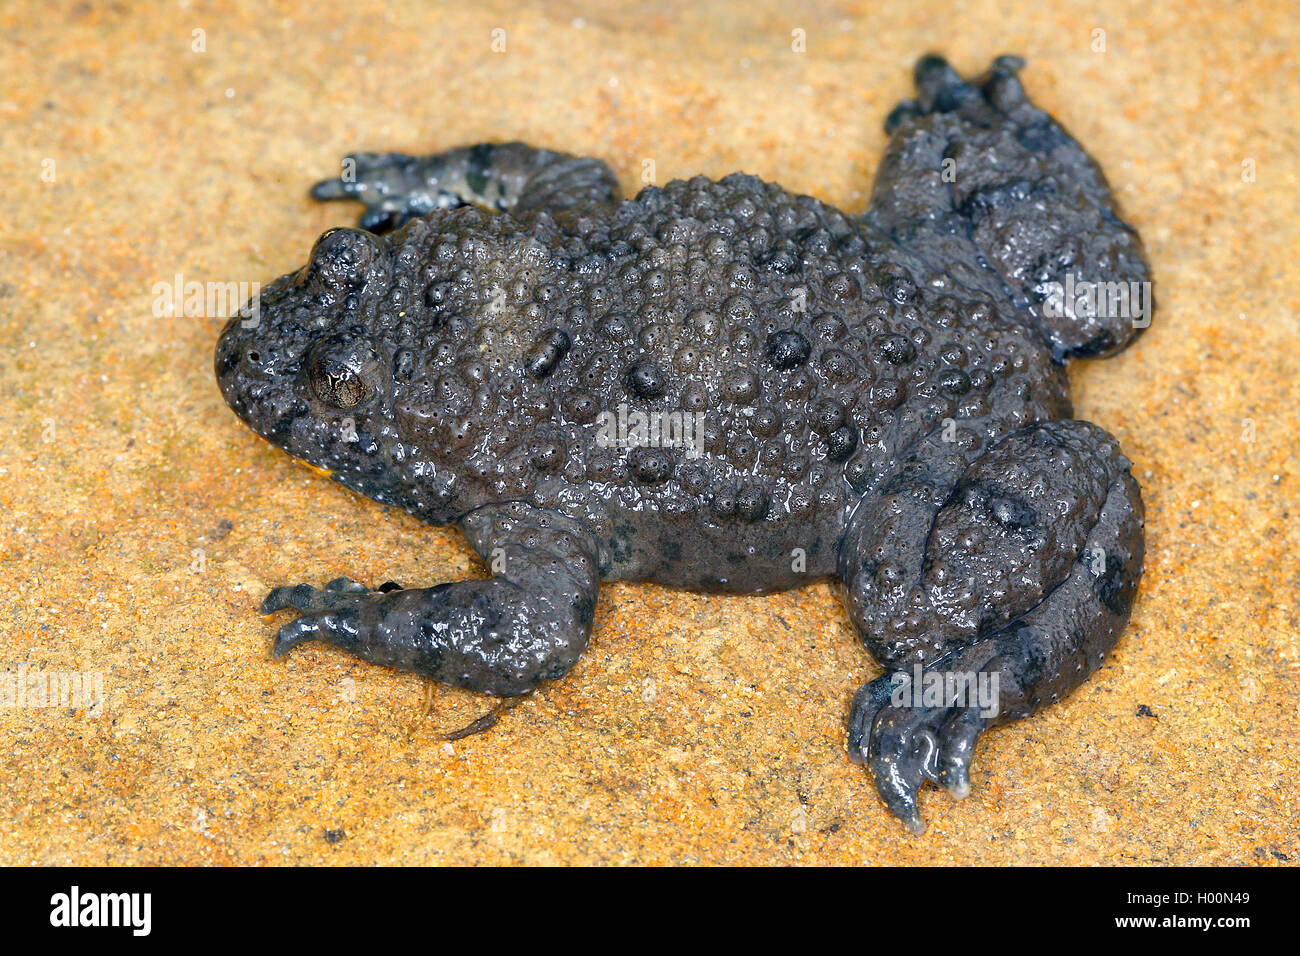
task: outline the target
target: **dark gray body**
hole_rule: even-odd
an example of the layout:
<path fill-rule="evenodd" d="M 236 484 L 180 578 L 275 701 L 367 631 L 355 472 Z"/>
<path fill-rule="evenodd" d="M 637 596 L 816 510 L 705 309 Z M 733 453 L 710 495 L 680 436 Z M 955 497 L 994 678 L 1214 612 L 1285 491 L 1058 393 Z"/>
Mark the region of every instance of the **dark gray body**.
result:
<path fill-rule="evenodd" d="M 599 580 L 648 580 L 691 589 L 759 593 L 834 575 L 865 644 L 892 672 L 859 692 L 850 727 L 851 755 L 872 764 L 882 796 L 912 828 L 920 827 L 914 796 L 925 778 L 964 795 L 972 746 L 985 726 L 1024 715 L 1070 691 L 1098 666 L 1126 620 L 1142 565 L 1141 498 L 1115 442 L 1098 427 L 1071 420 L 1064 360 L 1122 349 L 1148 318 L 1087 309 L 1053 307 L 1054 282 L 1146 283 L 1147 272 L 1137 235 L 1121 221 L 1101 173 L 1061 127 L 1025 100 L 1013 58 L 1001 58 L 975 86 L 963 82 L 941 59 L 917 64 L 918 97 L 890 115 L 892 141 L 868 212 L 856 217 L 746 175 L 673 182 L 622 202 L 605 164 L 514 144 L 480 146 L 416 160 L 396 154 L 352 156 L 344 177 L 315 187 L 318 198 L 361 198 L 366 230 L 332 230 L 319 240 L 305 269 L 272 283 L 261 298 L 259 324 L 234 319 L 217 347 L 217 375 L 228 402 L 256 431 L 355 490 L 439 524 L 457 522 L 494 573 L 491 579 L 377 593 L 347 580 L 275 590 L 264 607 L 304 612 L 277 635 L 277 654 L 308 638 L 327 640 L 368 659 L 495 694 L 516 694 L 567 671 L 587 643 Z M 999 710 L 991 715 L 957 699 L 899 706 L 893 673 L 998 674 Z"/>

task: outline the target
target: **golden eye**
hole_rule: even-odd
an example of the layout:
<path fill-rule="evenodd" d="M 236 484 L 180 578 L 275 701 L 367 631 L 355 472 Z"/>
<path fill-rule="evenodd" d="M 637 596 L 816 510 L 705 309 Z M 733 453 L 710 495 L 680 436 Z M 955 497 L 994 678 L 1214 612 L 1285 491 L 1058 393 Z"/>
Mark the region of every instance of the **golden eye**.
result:
<path fill-rule="evenodd" d="M 326 358 L 312 364 L 310 379 L 312 391 L 319 400 L 336 408 L 345 409 L 354 407 L 362 402 L 367 394 L 367 386 L 364 378 L 358 371 L 339 362 Z"/>
<path fill-rule="evenodd" d="M 305 389 L 320 402 L 336 409 L 351 409 L 370 399 L 375 394 L 383 390 L 383 366 L 374 346 L 364 337 L 350 334 L 329 337 L 312 346 L 305 362 Z"/>

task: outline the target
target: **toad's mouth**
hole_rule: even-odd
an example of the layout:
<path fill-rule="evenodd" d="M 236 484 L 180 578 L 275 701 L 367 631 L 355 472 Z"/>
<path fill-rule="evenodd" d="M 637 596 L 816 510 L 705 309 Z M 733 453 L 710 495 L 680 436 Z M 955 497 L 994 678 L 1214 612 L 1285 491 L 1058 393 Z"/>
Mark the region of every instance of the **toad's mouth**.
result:
<path fill-rule="evenodd" d="M 303 459 L 290 454 L 289 457 L 294 463 L 304 467 L 318 475 L 325 478 L 333 478 L 336 472 Z M 258 438 L 269 444 L 278 451 L 285 452 L 286 450 L 268 437 L 256 431 L 254 431 Z"/>

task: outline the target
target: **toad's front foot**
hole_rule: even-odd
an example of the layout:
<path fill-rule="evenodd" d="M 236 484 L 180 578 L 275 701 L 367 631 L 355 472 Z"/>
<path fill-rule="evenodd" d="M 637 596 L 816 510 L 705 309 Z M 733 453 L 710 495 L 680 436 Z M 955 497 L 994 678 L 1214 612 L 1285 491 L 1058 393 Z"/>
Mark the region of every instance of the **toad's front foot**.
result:
<path fill-rule="evenodd" d="M 585 647 L 592 623 L 599 578 L 593 543 L 583 527 L 559 515 L 516 503 L 479 509 L 462 519 L 461 526 L 480 553 L 490 557 L 497 576 L 490 579 L 460 581 L 407 590 L 391 582 L 373 590 L 347 578 L 338 578 L 320 590 L 307 585 L 275 588 L 261 606 L 265 615 L 292 608 L 302 616 L 278 629 L 272 655 L 280 658 L 299 645 L 312 640 L 332 644 L 366 661 L 417 673 L 441 682 L 501 696 L 523 694 L 545 680 L 558 678 L 568 671 Z"/>
<path fill-rule="evenodd" d="M 373 590 L 347 577 L 340 577 L 330 581 L 322 590 L 306 584 L 275 587 L 267 596 L 260 608 L 262 615 L 270 615 L 282 610 L 293 608 L 303 614 L 331 609 L 360 594 L 382 594 L 401 589 L 400 585 L 390 581 Z"/>
<path fill-rule="evenodd" d="M 554 213 L 567 209 L 592 211 L 614 204 L 618 195 L 618 180 L 604 162 L 515 143 L 498 144 L 485 143 L 420 157 L 397 153 L 357 153 L 344 157 L 341 176 L 314 184 L 310 195 L 319 200 L 354 199 L 367 206 L 359 221 L 360 228 L 377 233 L 391 232 L 410 220 L 471 203 L 495 212 L 545 210 Z"/>
<path fill-rule="evenodd" d="M 319 200 L 354 199 L 364 203 L 366 210 L 359 219 L 360 228 L 376 233 L 390 232 L 412 219 L 426 215 L 438 209 L 449 209 L 465 204 L 468 200 L 452 189 L 441 186 L 435 176 L 430 176 L 425 163 L 416 157 L 394 152 L 390 153 L 358 153 L 349 155 L 342 160 L 343 173 L 340 177 L 316 183 L 311 190 L 312 197 Z"/>

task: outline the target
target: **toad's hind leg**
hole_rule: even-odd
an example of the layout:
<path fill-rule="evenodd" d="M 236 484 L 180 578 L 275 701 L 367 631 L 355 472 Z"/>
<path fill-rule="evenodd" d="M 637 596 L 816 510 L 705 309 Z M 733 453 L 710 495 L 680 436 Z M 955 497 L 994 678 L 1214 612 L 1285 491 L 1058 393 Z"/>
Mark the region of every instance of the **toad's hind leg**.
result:
<path fill-rule="evenodd" d="M 315 184 L 310 193 L 316 199 L 355 199 L 367 206 L 359 222 L 360 227 L 376 233 L 390 232 L 410 220 L 441 210 L 472 203 L 499 212 L 549 211 L 553 214 L 571 208 L 590 212 L 617 202 L 619 191 L 616 177 L 604 162 L 511 142 L 502 144 L 485 143 L 421 157 L 397 153 L 358 153 L 344 157 L 342 176 Z"/>
<path fill-rule="evenodd" d="M 592 625 L 599 578 L 596 541 L 579 524 L 556 513 L 515 503 L 476 510 L 460 521 L 470 541 L 495 571 L 492 579 L 459 581 L 421 589 L 381 588 L 375 592 L 342 578 L 320 591 L 305 585 L 273 590 L 262 607 L 265 614 L 292 607 L 304 613 L 277 632 L 273 652 L 279 657 L 303 642 L 315 640 L 333 644 L 369 662 L 415 672 L 447 684 L 498 695 L 518 695 L 567 672 L 585 649 Z"/>
<path fill-rule="evenodd" d="M 849 727 L 850 755 L 869 766 L 884 802 L 916 833 L 922 829 L 915 798 L 925 780 L 936 782 L 958 797 L 968 793 L 970 761 L 977 738 L 989 726 L 1021 718 L 1071 692 L 1100 665 L 1128 618 L 1143 560 L 1142 507 L 1138 489 L 1113 438 L 1086 422 L 1056 420 L 1033 425 L 1007 436 L 968 466 L 938 441 L 925 441 L 880 488 L 857 507 L 841 545 L 839 571 L 853 620 L 866 645 L 890 672 L 863 687 L 854 698 Z"/>
<path fill-rule="evenodd" d="M 1138 234 L 1120 218 L 1117 203 L 1098 165 L 1060 124 L 1029 100 L 1017 74 L 1025 64 L 1017 57 L 999 57 L 980 78 L 967 82 L 940 57 L 927 55 L 915 65 L 916 98 L 899 104 L 885 122 L 891 139 L 877 175 L 869 218 L 903 244 L 918 246 L 950 270 L 969 269 L 972 254 L 989 278 L 1003 284 L 1049 342 L 1056 358 L 1108 354 L 1125 346 L 1149 323 L 1153 308 L 1149 272 Z"/>

